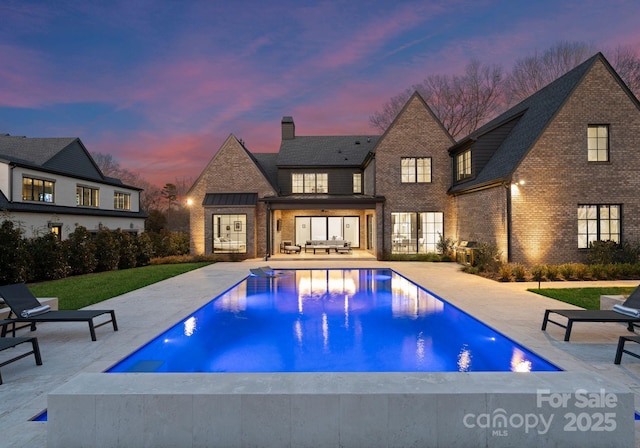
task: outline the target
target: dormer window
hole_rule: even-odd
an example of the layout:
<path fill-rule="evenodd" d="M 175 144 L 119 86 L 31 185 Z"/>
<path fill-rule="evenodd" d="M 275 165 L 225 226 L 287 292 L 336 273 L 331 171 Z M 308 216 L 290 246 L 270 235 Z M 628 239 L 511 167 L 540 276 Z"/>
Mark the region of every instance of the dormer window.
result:
<path fill-rule="evenodd" d="M 471 155 L 471 151 L 470 149 L 461 153 L 456 156 L 456 180 L 458 181 L 466 179 L 472 177 Z"/>

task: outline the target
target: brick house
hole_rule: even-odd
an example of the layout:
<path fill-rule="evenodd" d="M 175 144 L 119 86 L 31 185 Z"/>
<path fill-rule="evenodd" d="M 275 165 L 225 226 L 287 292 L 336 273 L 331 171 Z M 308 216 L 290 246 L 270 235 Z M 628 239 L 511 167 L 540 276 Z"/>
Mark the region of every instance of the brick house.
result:
<path fill-rule="evenodd" d="M 0 134 L 0 222 L 8 220 L 23 230 L 25 237 L 39 236 L 45 232 L 51 232 L 61 239 L 66 239 L 76 226 L 82 226 L 91 232 L 97 232 L 100 228 L 119 229 L 127 232 L 138 233 L 143 231 L 146 215 L 140 208 L 140 195 L 141 189 L 123 184 L 119 179 L 108 177 L 102 173 L 79 138 L 30 138 Z"/>
<path fill-rule="evenodd" d="M 449 149 L 452 160 L 452 185 L 449 191 L 454 208 L 453 239 L 496 243 L 505 260 L 530 265 L 540 263 L 559 263 L 583 261 L 590 242 L 598 240 L 627 241 L 640 239 L 640 203 L 638 169 L 640 165 L 640 104 L 601 53 L 599 53 L 460 141 Z"/>
<path fill-rule="evenodd" d="M 304 245 L 307 240 L 348 239 L 354 248 L 370 252 L 379 259 L 391 254 L 435 252 L 439 235 L 457 241 L 495 242 L 505 260 L 527 264 L 581 261 L 591 240 L 640 240 L 640 204 L 637 169 L 640 164 L 640 104 L 601 54 L 596 55 L 463 139 L 455 142 L 417 92 L 411 97 L 383 135 L 331 136 L 297 136 L 292 116 L 282 118 L 282 142 L 278 153 L 252 155 L 235 137 L 230 136 L 188 192 L 196 205 L 191 212 L 191 248 L 194 253 L 239 252 L 248 257 L 263 257 L 276 253 L 282 240 Z"/>

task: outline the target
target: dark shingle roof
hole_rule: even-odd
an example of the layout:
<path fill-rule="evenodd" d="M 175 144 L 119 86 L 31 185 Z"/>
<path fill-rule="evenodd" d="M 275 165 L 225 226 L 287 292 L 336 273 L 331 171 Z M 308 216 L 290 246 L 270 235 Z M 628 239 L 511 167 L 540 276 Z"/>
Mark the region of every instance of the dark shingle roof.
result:
<path fill-rule="evenodd" d="M 282 141 L 276 164 L 280 167 L 321 167 L 334 166 L 338 167 L 353 166 L 360 166 L 368 155 L 374 148 L 380 136 L 376 135 L 352 135 L 348 136 L 297 136 L 293 139 Z"/>
<path fill-rule="evenodd" d="M 78 139 L 74 138 L 28 138 L 21 136 L 0 135 L 0 157 L 4 158 L 11 162 L 23 163 L 27 163 L 39 166 L 43 166 L 64 148 L 70 145 Z"/>
<path fill-rule="evenodd" d="M 269 181 L 276 191 L 278 191 L 277 184 L 277 163 L 278 153 L 249 153 L 255 161 L 257 165 L 261 170 L 267 179 Z"/>
<path fill-rule="evenodd" d="M 486 164 L 471 181 L 455 185 L 451 188 L 449 192 L 457 192 L 509 178 L 518 165 L 589 70 L 597 60 L 601 60 L 608 64 L 602 55 L 598 53 L 564 75 L 460 141 L 449 150 L 452 154 L 461 147 L 471 144 L 471 148 L 487 140 L 489 135 L 502 126 L 513 126 L 512 130 L 505 136 L 497 141 L 498 147 L 494 149 L 493 154 Z M 517 123 L 513 125 L 517 117 Z"/>

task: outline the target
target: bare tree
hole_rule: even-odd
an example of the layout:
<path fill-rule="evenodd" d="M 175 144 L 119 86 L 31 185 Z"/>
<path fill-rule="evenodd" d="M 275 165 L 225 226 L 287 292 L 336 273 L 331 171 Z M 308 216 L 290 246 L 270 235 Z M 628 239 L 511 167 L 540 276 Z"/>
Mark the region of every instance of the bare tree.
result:
<path fill-rule="evenodd" d="M 516 61 L 512 70 L 506 80 L 506 98 L 509 105 L 515 104 L 528 97 L 583 62 L 597 51 L 592 45 L 580 42 L 570 42 L 562 41 L 540 54 L 536 53 Z"/>
<path fill-rule="evenodd" d="M 613 67 L 636 97 L 640 97 L 640 59 L 636 50 L 628 46 L 619 46 L 605 53 Z"/>
<path fill-rule="evenodd" d="M 465 68 L 465 72 L 462 76 L 430 75 L 419 84 L 413 86 L 413 90 L 420 93 L 443 125 L 454 138 L 460 135 L 465 135 L 473 131 L 493 117 L 502 106 L 502 68 L 497 65 L 484 65 L 473 59 Z M 385 103 L 381 112 L 375 112 L 370 118 L 370 123 L 373 127 L 383 131 L 388 127 L 411 95 L 412 90 L 408 89 Z"/>

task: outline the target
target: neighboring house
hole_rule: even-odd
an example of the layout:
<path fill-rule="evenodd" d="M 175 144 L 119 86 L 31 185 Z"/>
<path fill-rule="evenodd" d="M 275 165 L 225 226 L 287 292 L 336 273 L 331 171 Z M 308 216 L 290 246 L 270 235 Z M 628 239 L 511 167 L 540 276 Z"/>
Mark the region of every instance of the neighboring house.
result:
<path fill-rule="evenodd" d="M 282 118 L 282 142 L 278 154 L 251 154 L 235 137 L 230 136 L 188 192 L 196 205 L 191 210 L 191 248 L 193 253 L 238 252 L 247 257 L 263 257 L 276 253 L 282 240 L 304 245 L 309 240 L 349 240 L 353 248 L 368 251 L 379 258 L 392 254 L 435 252 L 439 238 L 497 244 L 504 260 L 526 264 L 582 261 L 590 242 L 598 240 L 628 241 L 640 240 L 640 151 L 640 104 L 601 54 L 597 54 L 559 79 L 456 143 L 418 94 L 414 94 L 382 136 L 297 136 L 292 117 Z"/>
<path fill-rule="evenodd" d="M 61 239 L 67 239 L 77 226 L 82 226 L 95 233 L 102 228 L 138 233 L 143 231 L 146 215 L 140 209 L 139 197 L 141 189 L 124 185 L 120 180 L 104 176 L 82 143 L 78 138 L 30 138 L 0 134 L 0 221 L 10 220 L 23 230 L 25 237 L 38 236 L 51 231 Z"/>

